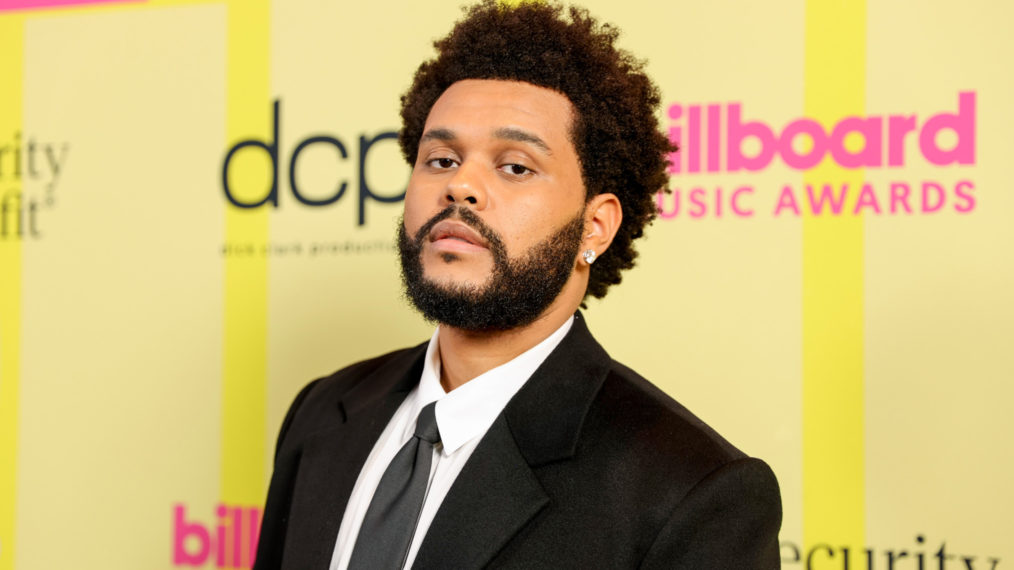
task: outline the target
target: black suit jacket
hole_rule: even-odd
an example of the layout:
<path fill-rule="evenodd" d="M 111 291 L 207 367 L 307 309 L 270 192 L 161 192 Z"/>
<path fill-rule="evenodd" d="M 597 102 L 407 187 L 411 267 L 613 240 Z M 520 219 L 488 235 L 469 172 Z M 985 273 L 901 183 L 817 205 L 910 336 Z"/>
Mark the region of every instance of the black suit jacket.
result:
<path fill-rule="evenodd" d="M 779 567 L 778 531 L 782 513 L 777 483 L 770 469 L 760 460 L 748 458 L 674 400 L 629 369 L 611 359 L 590 334 L 579 313 L 569 333 L 496 419 L 450 489 L 422 542 L 413 569 L 548 568 L 770 569 Z M 310 384 L 297 396 L 281 428 L 254 569 L 327 569 L 344 511 L 362 465 L 395 410 L 420 379 L 426 344 L 355 364 Z"/>

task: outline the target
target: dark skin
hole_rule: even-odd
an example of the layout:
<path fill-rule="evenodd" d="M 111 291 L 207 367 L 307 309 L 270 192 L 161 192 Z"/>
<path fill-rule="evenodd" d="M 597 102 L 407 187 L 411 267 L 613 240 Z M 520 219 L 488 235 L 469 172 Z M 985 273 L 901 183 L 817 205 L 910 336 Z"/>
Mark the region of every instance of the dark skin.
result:
<path fill-rule="evenodd" d="M 667 186 L 666 154 L 675 150 L 659 127 L 655 112 L 662 101 L 658 89 L 644 73 L 643 62 L 615 46 L 617 29 L 599 24 L 585 10 L 575 7 L 566 10 L 550 2 L 526 2 L 511 6 L 496 0 L 483 0 L 466 10 L 466 15 L 447 36 L 435 42 L 437 56 L 421 65 L 402 101 L 402 127 L 399 140 L 406 160 L 415 165 L 432 106 L 450 86 L 469 78 L 521 82 L 544 87 L 564 95 L 571 105 L 571 141 L 579 156 L 587 199 L 603 193 L 616 196 L 622 207 L 622 221 L 608 249 L 601 252 L 590 273 L 586 295 L 601 298 L 611 286 L 621 282 L 621 272 L 634 266 L 636 255 L 634 243 L 657 213 L 655 193 Z"/>
<path fill-rule="evenodd" d="M 616 195 L 605 193 L 587 200 L 580 164 L 570 134 L 574 111 L 569 99 L 556 91 L 521 82 L 494 80 L 463 80 L 452 85 L 439 98 L 429 113 L 406 195 L 404 225 L 411 236 L 430 218 L 452 203 L 467 205 L 501 236 L 510 258 L 519 257 L 581 212 L 586 224 L 580 252 L 590 249 L 600 255 L 609 247 L 622 221 L 622 210 Z M 587 290 L 590 267 L 579 253 L 563 290 L 533 323 L 505 331 L 475 332 L 442 325 L 439 333 L 442 385 L 447 392 L 527 351 L 560 327 L 579 307 Z M 441 285 L 483 287 L 494 265 L 482 239 L 453 218 L 435 226 L 421 253 L 425 277 Z"/>

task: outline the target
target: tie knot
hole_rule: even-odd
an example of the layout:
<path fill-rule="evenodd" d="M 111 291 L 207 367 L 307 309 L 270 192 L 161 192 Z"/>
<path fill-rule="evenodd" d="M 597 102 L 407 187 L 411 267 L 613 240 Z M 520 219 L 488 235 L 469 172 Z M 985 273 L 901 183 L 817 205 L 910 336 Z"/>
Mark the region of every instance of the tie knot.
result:
<path fill-rule="evenodd" d="M 435 416 L 435 406 L 436 402 L 431 402 L 422 408 L 418 417 L 415 432 L 415 436 L 432 444 L 437 444 L 440 440 L 440 436 Z"/>

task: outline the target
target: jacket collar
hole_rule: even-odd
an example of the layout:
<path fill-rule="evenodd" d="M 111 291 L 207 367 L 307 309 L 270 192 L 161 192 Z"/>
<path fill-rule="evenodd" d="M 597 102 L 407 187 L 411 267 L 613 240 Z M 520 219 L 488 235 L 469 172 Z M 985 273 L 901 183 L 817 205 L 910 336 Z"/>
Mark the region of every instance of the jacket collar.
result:
<path fill-rule="evenodd" d="M 399 402 L 419 383 L 423 368 L 423 361 L 426 351 L 427 343 L 425 342 L 403 351 L 363 379 L 345 393 L 337 403 L 343 414 L 343 420 L 348 422 L 348 418 L 364 411 L 370 413 L 375 406 L 386 400 L 395 399 Z"/>
<path fill-rule="evenodd" d="M 586 414 L 608 373 L 611 359 L 589 332 L 583 316 L 579 311 L 569 333 L 537 370 L 505 409 L 504 415 L 520 451 L 530 466 L 534 467 L 569 457 L 574 454 Z"/>
<path fill-rule="evenodd" d="M 570 331 L 505 408 L 503 414 L 524 458 L 533 467 L 572 456 L 588 409 L 608 373 L 611 358 L 590 334 L 582 314 L 578 311 Z M 376 404 L 393 397 L 399 401 L 419 383 L 427 344 L 423 343 L 399 354 L 348 391 L 338 404 L 343 411 L 345 419 L 363 411 L 369 412 Z"/>
<path fill-rule="evenodd" d="M 608 372 L 610 359 L 589 333 L 579 313 L 568 334 L 514 397 L 480 442 L 444 500 L 421 545 L 413 568 L 422 570 L 452 568 L 470 569 L 486 567 L 507 542 L 551 502 L 534 470 L 537 466 L 573 456 L 586 414 Z"/>

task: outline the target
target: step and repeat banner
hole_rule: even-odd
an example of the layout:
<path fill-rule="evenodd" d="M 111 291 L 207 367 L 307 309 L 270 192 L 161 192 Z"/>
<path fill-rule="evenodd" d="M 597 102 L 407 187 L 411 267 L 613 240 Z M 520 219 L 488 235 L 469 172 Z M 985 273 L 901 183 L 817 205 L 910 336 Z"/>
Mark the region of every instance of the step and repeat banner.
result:
<path fill-rule="evenodd" d="M 52 568 L 249 568 L 278 427 L 292 397 L 306 382 L 354 361 L 427 339 L 432 330 L 402 300 L 393 237 L 409 172 L 396 145 L 398 99 L 416 67 L 460 15 L 459 1 L 189 0 L 114 1 L 0 0 L 0 570 Z M 591 302 L 585 316 L 611 356 L 640 371 L 746 451 L 771 463 L 781 482 L 785 516 L 781 538 L 782 566 L 811 570 L 1014 569 L 1014 413 L 1014 75 L 1013 7 L 1003 2 L 781 0 L 763 3 L 588 0 L 589 10 L 622 30 L 620 45 L 644 58 L 663 92 L 662 125 L 684 149 L 672 158 L 670 193 L 658 195 L 659 217 L 642 242 L 640 262 L 604 300 Z"/>

